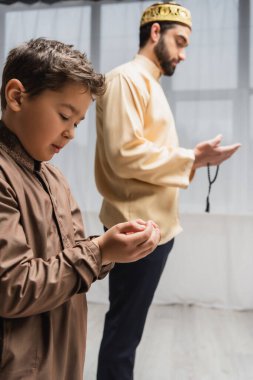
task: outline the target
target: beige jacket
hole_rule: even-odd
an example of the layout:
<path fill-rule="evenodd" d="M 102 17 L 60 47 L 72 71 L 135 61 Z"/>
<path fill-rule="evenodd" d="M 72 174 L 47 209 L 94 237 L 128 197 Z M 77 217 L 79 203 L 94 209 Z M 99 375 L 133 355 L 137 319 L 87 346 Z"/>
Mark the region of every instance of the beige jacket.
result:
<path fill-rule="evenodd" d="M 70 192 L 65 180 L 58 170 L 50 164 L 36 162 L 28 156 L 14 135 L 0 122 L 0 380 L 83 380 L 83 370 L 86 335 L 86 299 L 83 293 L 87 291 L 94 280 L 103 275 L 101 271 L 101 256 L 99 250 L 89 238 L 85 240 L 80 212 Z M 110 268 L 103 268 L 105 273 Z"/>
<path fill-rule="evenodd" d="M 143 55 L 137 55 L 134 60 L 114 69 L 106 76 L 107 88 L 105 95 L 97 100 L 97 124 L 96 173 L 96 183 L 99 191 L 103 197 L 103 201 L 100 217 L 103 224 L 108 227 L 120 222 L 132 219 L 139 218 L 146 220 L 152 219 L 159 225 L 162 237 L 161 243 L 168 241 L 177 235 L 181 230 L 178 214 L 178 189 L 188 187 L 194 158 L 193 150 L 178 147 L 178 140 L 173 116 L 166 98 L 159 81 L 161 74 L 157 66 Z"/>

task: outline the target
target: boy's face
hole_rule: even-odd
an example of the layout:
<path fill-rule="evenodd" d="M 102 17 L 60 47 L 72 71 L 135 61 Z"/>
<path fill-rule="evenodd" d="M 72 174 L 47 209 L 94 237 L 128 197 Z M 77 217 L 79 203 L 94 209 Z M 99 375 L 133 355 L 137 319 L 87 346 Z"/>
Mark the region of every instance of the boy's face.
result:
<path fill-rule="evenodd" d="M 21 98 L 19 111 L 15 113 L 15 121 L 14 132 L 17 136 L 25 149 L 31 157 L 39 161 L 48 161 L 66 145 L 74 136 L 76 126 L 85 116 L 87 110 L 92 100 L 90 93 L 86 91 L 83 85 L 72 83 L 71 82 L 58 91 L 46 90 L 37 96 L 30 98 L 28 94 L 23 93 Z"/>

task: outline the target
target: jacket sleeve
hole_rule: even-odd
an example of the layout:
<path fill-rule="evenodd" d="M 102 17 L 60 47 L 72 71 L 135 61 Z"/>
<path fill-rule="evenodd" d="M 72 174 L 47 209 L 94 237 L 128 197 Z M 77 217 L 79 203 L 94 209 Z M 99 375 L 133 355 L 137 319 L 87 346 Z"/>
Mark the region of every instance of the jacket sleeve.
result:
<path fill-rule="evenodd" d="M 133 81 L 124 75 L 121 74 L 114 77 L 107 82 L 107 90 L 97 107 L 97 116 L 101 118 L 100 122 L 103 123 L 103 137 L 106 157 L 113 171 L 123 178 L 134 178 L 149 183 L 162 186 L 167 186 L 186 187 L 189 183 L 189 178 L 194 158 L 193 150 L 176 147 L 159 146 L 154 142 L 145 137 L 144 129 L 146 108 L 145 98 L 146 94 L 142 94 Z"/>
<path fill-rule="evenodd" d="M 77 240 L 75 245 L 66 249 L 47 260 L 39 258 L 35 258 L 32 250 L 26 240 L 15 192 L 5 179 L 0 177 L 0 316 L 8 318 L 25 317 L 52 310 L 70 299 L 75 293 L 87 291 L 92 283 L 99 275 L 101 271 L 101 255 L 97 246 L 89 239 L 79 239 L 81 232 L 76 231 Z M 76 221 L 77 210 L 73 210 L 73 216 Z"/>
<path fill-rule="evenodd" d="M 80 209 L 69 188 L 68 184 L 66 183 L 67 190 L 68 192 L 71 210 L 73 225 L 74 232 L 76 244 L 84 239 L 84 230 L 83 221 Z M 109 272 L 113 267 L 115 263 L 113 263 L 106 265 L 102 265 L 99 273 L 97 277 L 99 279 L 103 279 Z M 65 179 L 62 175 L 62 182 L 64 181 L 65 183 Z"/>

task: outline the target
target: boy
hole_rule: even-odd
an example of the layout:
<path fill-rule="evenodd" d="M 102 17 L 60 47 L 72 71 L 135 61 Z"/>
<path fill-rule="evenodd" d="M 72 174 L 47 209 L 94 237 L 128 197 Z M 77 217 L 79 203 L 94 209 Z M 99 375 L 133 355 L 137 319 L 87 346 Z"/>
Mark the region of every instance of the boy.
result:
<path fill-rule="evenodd" d="M 72 197 L 65 179 L 57 169 L 44 161 L 48 161 L 74 137 L 74 129 L 84 117 L 93 97 L 104 93 L 104 77 L 96 73 L 84 55 L 65 44 L 40 38 L 21 45 L 10 52 L 3 72 L 1 95 L 2 119 L 0 123 L 0 379 L 11 380 L 82 380 L 86 334 L 86 301 L 83 293 L 87 291 L 93 281 L 104 276 L 111 268 L 116 256 L 121 252 L 119 262 L 128 262 L 138 260 L 152 251 L 158 243 L 160 236 L 157 226 L 150 221 L 146 223 L 140 220 L 118 224 L 100 237 L 85 239 L 80 211 Z"/>

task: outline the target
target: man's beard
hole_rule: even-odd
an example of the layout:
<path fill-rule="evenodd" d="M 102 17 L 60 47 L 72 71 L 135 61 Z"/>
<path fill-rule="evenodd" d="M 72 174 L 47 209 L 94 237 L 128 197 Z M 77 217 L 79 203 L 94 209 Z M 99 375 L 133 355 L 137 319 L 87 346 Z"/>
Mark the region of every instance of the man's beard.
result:
<path fill-rule="evenodd" d="M 154 52 L 156 56 L 163 71 L 163 75 L 168 76 L 172 76 L 174 73 L 176 66 L 173 65 L 173 61 L 170 58 L 170 56 L 165 45 L 163 36 L 161 36 L 161 37 L 154 49 Z"/>

